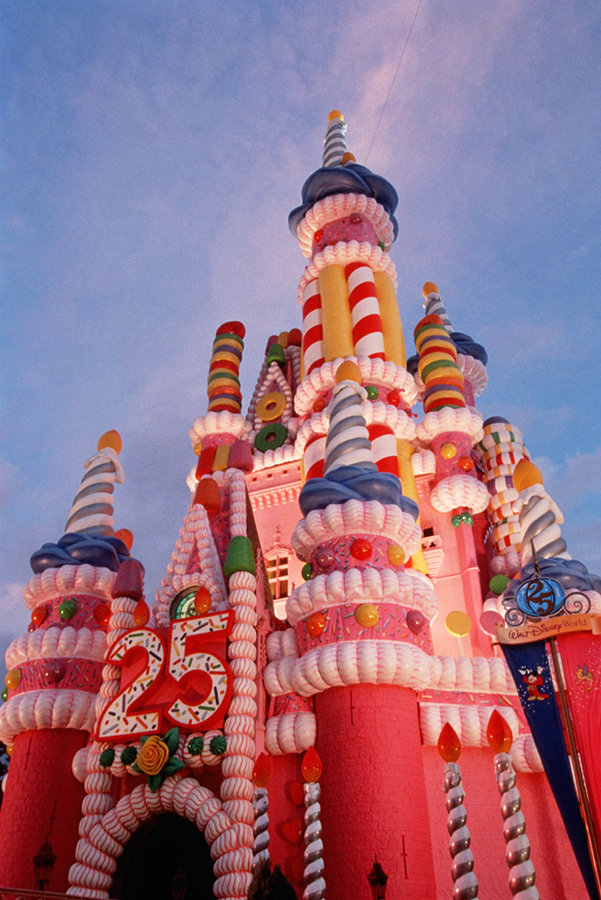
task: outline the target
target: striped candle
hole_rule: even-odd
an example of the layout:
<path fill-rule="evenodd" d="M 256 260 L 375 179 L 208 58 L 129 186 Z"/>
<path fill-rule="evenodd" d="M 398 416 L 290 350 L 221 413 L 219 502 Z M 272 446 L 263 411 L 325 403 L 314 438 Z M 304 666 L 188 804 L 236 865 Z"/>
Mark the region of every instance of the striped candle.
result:
<path fill-rule="evenodd" d="M 244 340 L 245 329 L 241 322 L 227 322 L 218 329 L 213 345 L 213 351 L 208 375 L 207 393 L 209 401 L 208 410 L 213 411 L 229 410 L 234 413 L 240 413 L 242 400 L 239 377 L 239 368 L 244 347 Z"/>
<path fill-rule="evenodd" d="M 303 355 L 304 374 L 308 375 L 313 369 L 318 368 L 325 362 L 325 357 L 323 339 L 323 315 L 319 281 L 316 279 L 305 286 L 302 295 L 303 337 L 302 345 Z"/>
<path fill-rule="evenodd" d="M 120 436 L 115 430 L 104 434 L 97 443 L 98 452 L 84 463 L 86 471 L 76 494 L 64 531 L 68 533 L 98 534 L 110 536 L 114 535 L 113 526 L 113 502 L 114 482 L 122 483 L 124 479 L 123 472 L 118 457 L 122 445 Z"/>
<path fill-rule="evenodd" d="M 351 314 L 353 344 L 356 356 L 364 356 L 375 358 L 385 359 L 384 339 L 373 271 L 370 267 L 362 263 L 356 262 L 345 266 L 345 274 L 347 279 Z"/>
<path fill-rule="evenodd" d="M 346 142 L 345 138 L 346 128 L 343 115 L 338 110 L 333 110 L 329 115 L 326 135 L 324 139 L 323 166 L 328 167 L 338 166 L 342 164 L 342 158 L 346 151 Z"/>
<path fill-rule="evenodd" d="M 352 381 L 342 381 L 333 389 L 330 411 L 330 418 L 325 451 L 324 474 L 344 466 L 358 466 L 377 472 L 369 437 L 361 405 L 367 394 L 364 388 Z"/>

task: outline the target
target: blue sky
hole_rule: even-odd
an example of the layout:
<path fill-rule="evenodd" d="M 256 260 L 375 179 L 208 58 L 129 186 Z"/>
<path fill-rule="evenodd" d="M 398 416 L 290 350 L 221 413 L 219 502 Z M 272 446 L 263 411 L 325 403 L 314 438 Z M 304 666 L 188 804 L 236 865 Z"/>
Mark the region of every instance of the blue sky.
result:
<path fill-rule="evenodd" d="M 601 328 L 597 311 L 600 269 L 601 8 L 596 0 L 563 3 L 465 0 L 451 4 L 424 0 L 378 131 L 377 126 L 417 4 L 415 0 L 344 2 L 134 2 L 130 0 L 2 0 L 0 21 L 1 287 L 0 503 L 1 507 L 0 648 L 25 629 L 29 617 L 19 594 L 30 574 L 28 556 L 44 542 L 60 538 L 85 461 L 103 432 L 116 427 L 122 435 L 126 484 L 116 487 L 116 525 L 135 532 L 134 553 L 146 564 L 148 597 L 153 598 L 189 500 L 185 477 L 193 462 L 187 431 L 194 418 L 206 411 L 206 379 L 214 330 L 225 319 L 241 318 L 249 331 L 241 375 L 248 401 L 269 334 L 300 326 L 295 291 L 305 263 L 286 225 L 306 177 L 318 166 L 328 111 L 339 107 L 347 117 L 349 150 L 397 187 L 400 235 L 393 249 L 407 343 L 421 312 L 421 284 L 436 281 L 456 329 L 472 334 L 489 349 L 489 387 L 478 403 L 484 415 L 501 414 L 523 430 L 527 446 L 545 473 L 547 487 L 566 514 L 569 550 L 595 571 L 601 571 L 600 529 L 601 457 L 599 402 Z"/>

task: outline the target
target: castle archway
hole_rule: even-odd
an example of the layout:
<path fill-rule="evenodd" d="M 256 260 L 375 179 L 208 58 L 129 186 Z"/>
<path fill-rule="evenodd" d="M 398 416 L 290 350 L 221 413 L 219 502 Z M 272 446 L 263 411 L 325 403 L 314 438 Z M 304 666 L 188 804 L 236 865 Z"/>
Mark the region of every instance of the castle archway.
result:
<path fill-rule="evenodd" d="M 209 848 L 203 836 L 194 823 L 174 813 L 165 813 L 146 823 L 131 838 L 117 864 L 111 896 L 125 898 L 129 900 L 170 900 L 177 895 L 177 886 L 185 887 L 185 900 L 213 900 L 213 866 Z"/>

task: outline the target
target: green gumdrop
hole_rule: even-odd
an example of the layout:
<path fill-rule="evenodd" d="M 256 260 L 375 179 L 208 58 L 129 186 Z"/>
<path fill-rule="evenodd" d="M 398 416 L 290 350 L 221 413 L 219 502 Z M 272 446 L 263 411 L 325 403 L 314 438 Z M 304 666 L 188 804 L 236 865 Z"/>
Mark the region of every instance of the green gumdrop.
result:
<path fill-rule="evenodd" d="M 370 400 L 374 400 L 377 399 L 379 395 L 379 391 L 377 387 L 369 384 L 366 388 L 367 395 Z"/>
<path fill-rule="evenodd" d="M 312 579 L 312 563 L 306 563 L 302 568 L 301 572 L 302 576 L 305 581 Z"/>
<path fill-rule="evenodd" d="M 383 250 L 381 251 L 385 251 L 385 245 L 383 241 L 379 241 L 378 244 L 378 246 Z"/>
<path fill-rule="evenodd" d="M 1 697 L 4 702 L 8 699 L 8 688 L 4 687 L 1 692 Z"/>
<path fill-rule="evenodd" d="M 274 362 L 281 366 L 285 365 L 286 361 L 285 353 L 283 347 L 278 343 L 270 344 L 266 357 L 266 362 L 267 366 Z"/>
<path fill-rule="evenodd" d="M 107 768 L 111 767 L 114 761 L 115 757 L 115 751 L 111 748 L 110 748 L 103 751 L 100 755 L 99 759 L 99 763 L 101 767 Z"/>
<path fill-rule="evenodd" d="M 58 609 L 59 615 L 63 620 L 68 620 L 75 616 L 78 611 L 78 603 L 74 600 L 68 600 L 70 599 L 64 601 L 60 604 Z"/>
<path fill-rule="evenodd" d="M 508 576 L 499 574 L 493 576 L 490 580 L 489 585 L 490 590 L 495 594 L 498 595 L 502 594 L 508 584 L 510 580 Z"/>
<path fill-rule="evenodd" d="M 238 571 L 245 571 L 255 575 L 256 569 L 254 554 L 251 542 L 247 537 L 239 535 L 231 538 L 228 547 L 224 567 L 224 574 L 227 579 L 234 573 Z"/>
<path fill-rule="evenodd" d="M 204 738 L 197 736 L 191 739 L 188 744 L 187 749 L 188 753 L 192 756 L 198 756 L 201 754 L 204 747 Z"/>
<path fill-rule="evenodd" d="M 209 746 L 210 752 L 214 755 L 223 755 L 226 749 L 226 739 L 223 735 L 219 735 L 212 738 Z"/>
<path fill-rule="evenodd" d="M 128 746 L 122 751 L 121 756 L 121 761 L 123 765 L 132 765 L 135 761 L 137 757 L 137 752 L 134 746 Z"/>

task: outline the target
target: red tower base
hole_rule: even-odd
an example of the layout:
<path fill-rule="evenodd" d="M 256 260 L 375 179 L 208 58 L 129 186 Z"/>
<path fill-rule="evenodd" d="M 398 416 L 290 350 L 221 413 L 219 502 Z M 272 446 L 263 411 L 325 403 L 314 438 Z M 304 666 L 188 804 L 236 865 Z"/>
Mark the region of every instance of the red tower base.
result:
<path fill-rule="evenodd" d="M 5 849 L 0 854 L 0 886 L 37 889 L 33 859 L 38 853 L 45 841 L 49 841 L 56 860 L 44 889 L 49 891 L 66 892 L 69 885 L 67 872 L 74 861 L 84 788 L 73 776 L 71 766 L 74 754 L 85 745 L 88 735 L 81 731 L 59 729 L 24 732 L 16 737 L 10 763 L 7 786 L 0 812 L 0 846 Z"/>
<path fill-rule="evenodd" d="M 322 797 L 322 812 L 325 876 L 328 900 L 343 900 L 370 896 L 367 876 L 373 865 L 375 855 L 389 877 L 387 894 L 397 900 L 436 897 L 432 847 L 416 696 L 412 690 L 388 685 L 358 685 L 331 689 L 316 697 L 318 750 L 324 765 Z"/>

